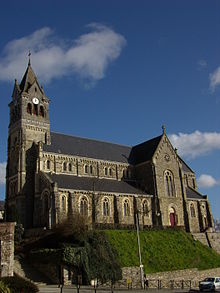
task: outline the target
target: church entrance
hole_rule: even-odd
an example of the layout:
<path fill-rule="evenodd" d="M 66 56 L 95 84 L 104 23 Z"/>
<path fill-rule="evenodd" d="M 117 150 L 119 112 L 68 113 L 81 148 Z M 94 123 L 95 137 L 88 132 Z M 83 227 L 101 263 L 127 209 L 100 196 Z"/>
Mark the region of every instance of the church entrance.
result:
<path fill-rule="evenodd" d="M 171 227 L 175 227 L 176 225 L 176 214 L 174 209 L 172 208 L 170 208 L 169 211 L 169 218 Z"/>

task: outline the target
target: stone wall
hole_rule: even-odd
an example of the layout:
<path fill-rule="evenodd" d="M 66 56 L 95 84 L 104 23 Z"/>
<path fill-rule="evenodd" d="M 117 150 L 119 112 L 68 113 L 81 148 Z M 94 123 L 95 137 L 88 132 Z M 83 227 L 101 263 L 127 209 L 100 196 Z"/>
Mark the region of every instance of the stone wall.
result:
<path fill-rule="evenodd" d="M 218 253 L 220 254 L 220 232 L 208 232 L 206 233 L 210 244 L 212 248 L 213 249 Z"/>
<path fill-rule="evenodd" d="M 2 277 L 9 276 L 13 276 L 14 256 L 14 231 L 15 223 L 0 223 L 0 276 Z"/>
<path fill-rule="evenodd" d="M 162 272 L 150 274 L 145 274 L 148 281 L 149 288 L 156 288 L 159 286 L 165 288 L 171 288 L 172 284 L 175 287 L 182 287 L 180 286 L 188 287 L 191 285 L 192 288 L 198 288 L 199 282 L 200 281 L 207 277 L 220 276 L 220 268 L 216 268 L 212 269 L 199 271 L 196 267 L 195 269 L 178 270 L 176 271 Z M 122 269 L 122 280 L 121 280 L 115 284 L 115 288 L 125 288 L 129 286 L 133 288 L 141 288 L 140 273 L 140 267 L 126 267 Z"/>

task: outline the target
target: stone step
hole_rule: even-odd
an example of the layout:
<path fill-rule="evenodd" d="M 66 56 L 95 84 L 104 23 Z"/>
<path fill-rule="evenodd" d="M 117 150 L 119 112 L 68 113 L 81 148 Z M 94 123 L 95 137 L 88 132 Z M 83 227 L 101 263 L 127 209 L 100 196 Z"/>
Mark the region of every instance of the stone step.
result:
<path fill-rule="evenodd" d="M 14 262 L 14 273 L 33 282 L 38 286 L 44 286 L 48 284 L 51 284 L 51 281 L 45 276 L 30 264 L 26 259 L 19 257 L 15 257 Z"/>
<path fill-rule="evenodd" d="M 203 244 L 209 246 L 209 242 L 208 241 L 205 233 L 192 233 L 192 235 L 194 239 L 194 240 L 198 240 L 199 241 Z"/>

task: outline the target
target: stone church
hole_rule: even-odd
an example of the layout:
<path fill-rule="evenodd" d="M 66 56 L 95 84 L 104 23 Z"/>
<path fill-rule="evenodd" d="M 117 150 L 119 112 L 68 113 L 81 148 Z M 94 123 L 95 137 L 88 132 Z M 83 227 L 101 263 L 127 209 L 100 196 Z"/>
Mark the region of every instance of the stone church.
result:
<path fill-rule="evenodd" d="M 27 69 L 20 84 L 15 80 L 12 99 L 9 104 L 10 112 L 10 118 L 8 140 L 8 151 L 6 181 L 6 221 L 15 221 L 22 224 L 25 229 L 34 228 L 51 228 L 75 214 L 80 214 L 85 218 L 88 225 L 92 227 L 109 228 L 132 228 L 137 220 L 142 229 L 175 227 L 192 232 L 205 231 L 213 226 L 213 222 L 208 197 L 198 192 L 194 172 L 180 157 L 170 142 L 163 127 L 162 134 L 135 146 L 127 146 L 67 135 L 50 131 L 49 106 L 50 100 L 45 94 L 43 88 L 38 81 L 29 61 Z"/>

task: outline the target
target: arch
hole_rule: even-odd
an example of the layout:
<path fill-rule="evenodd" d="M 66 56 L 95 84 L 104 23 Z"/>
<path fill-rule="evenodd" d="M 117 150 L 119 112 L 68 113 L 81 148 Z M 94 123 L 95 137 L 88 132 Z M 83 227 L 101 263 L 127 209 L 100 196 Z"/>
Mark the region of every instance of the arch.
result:
<path fill-rule="evenodd" d="M 196 217 L 194 204 L 192 202 L 190 205 L 190 213 L 191 217 Z"/>
<path fill-rule="evenodd" d="M 84 165 L 84 173 L 87 174 L 88 174 L 88 165 Z"/>
<path fill-rule="evenodd" d="M 44 108 L 41 104 L 39 112 L 39 116 L 44 117 L 45 115 L 45 114 Z"/>
<path fill-rule="evenodd" d="M 110 206 L 109 199 L 105 197 L 103 200 L 103 216 L 109 216 L 110 214 Z"/>
<path fill-rule="evenodd" d="M 50 160 L 47 160 L 46 163 L 46 167 L 49 171 L 51 167 L 51 163 Z"/>
<path fill-rule="evenodd" d="M 28 103 L 27 106 L 27 113 L 31 115 L 32 113 L 32 107 L 31 103 Z"/>
<path fill-rule="evenodd" d="M 72 164 L 70 162 L 68 165 L 68 171 L 71 172 L 72 172 Z"/>
<path fill-rule="evenodd" d="M 88 216 L 88 200 L 84 195 L 82 198 L 81 196 L 80 203 L 80 214 L 84 216 Z"/>
<path fill-rule="evenodd" d="M 90 174 L 93 174 L 93 167 L 94 166 L 90 165 Z"/>
<path fill-rule="evenodd" d="M 177 224 L 177 216 L 175 208 L 173 206 L 169 208 L 169 219 L 170 225 L 171 227 L 175 227 Z"/>
<path fill-rule="evenodd" d="M 175 196 L 174 184 L 174 180 L 172 172 L 170 170 L 166 170 L 164 173 L 164 181 L 166 193 L 167 196 Z"/>
<path fill-rule="evenodd" d="M 34 115 L 38 116 L 38 107 L 35 103 L 33 109 L 33 115 Z"/>
<path fill-rule="evenodd" d="M 65 161 L 63 164 L 63 171 L 67 171 L 67 163 Z"/>
<path fill-rule="evenodd" d="M 67 210 L 67 199 L 66 195 L 62 194 L 64 195 L 61 195 L 60 205 L 61 211 L 66 212 Z"/>
<path fill-rule="evenodd" d="M 112 176 L 112 170 L 113 169 L 109 168 L 109 176 Z"/>
<path fill-rule="evenodd" d="M 129 199 L 125 199 L 123 204 L 123 208 L 124 216 L 130 216 L 130 203 Z"/>
<path fill-rule="evenodd" d="M 147 200 L 143 200 L 142 205 L 142 211 L 144 216 L 148 216 L 149 214 L 149 205 Z"/>
<path fill-rule="evenodd" d="M 106 166 L 104 169 L 104 175 L 107 176 L 108 174 L 108 170 Z"/>

